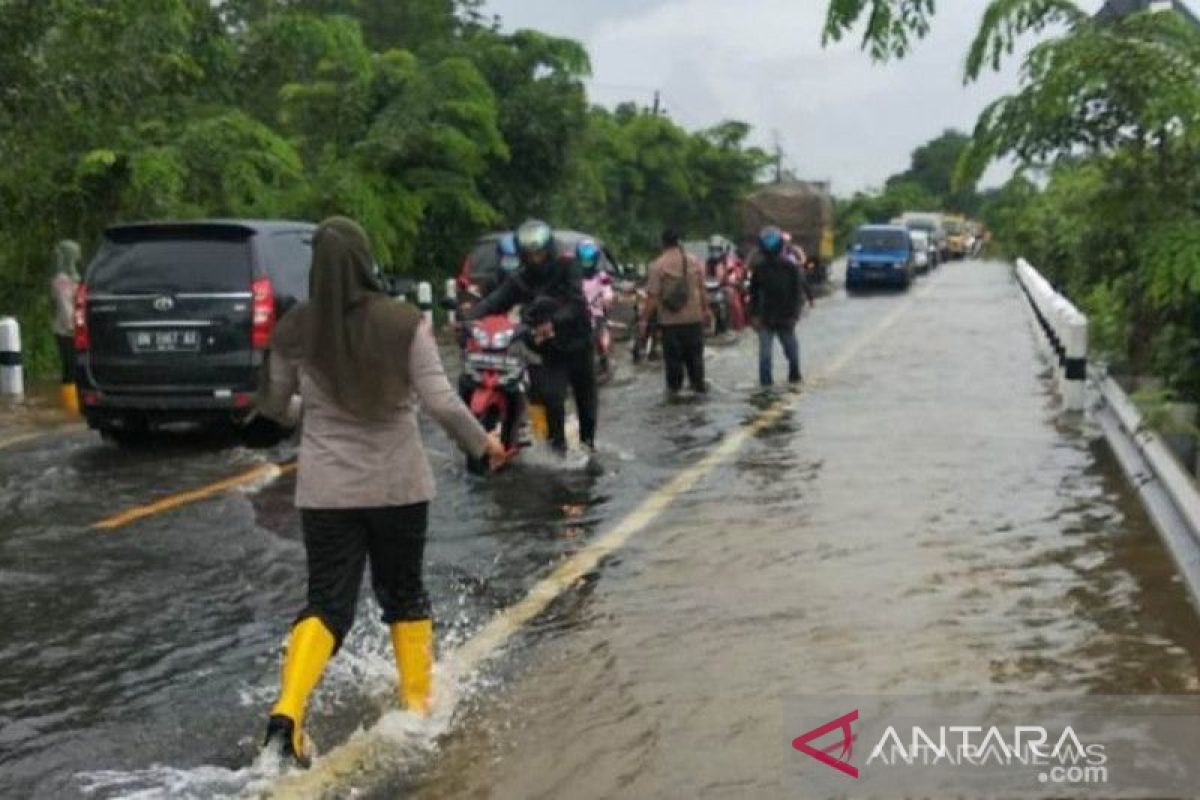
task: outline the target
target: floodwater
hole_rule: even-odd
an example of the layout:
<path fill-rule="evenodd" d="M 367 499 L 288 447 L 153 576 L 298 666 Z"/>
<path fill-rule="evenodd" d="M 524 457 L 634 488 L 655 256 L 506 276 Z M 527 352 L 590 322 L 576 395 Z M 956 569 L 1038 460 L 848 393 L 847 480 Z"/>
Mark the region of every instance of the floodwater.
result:
<path fill-rule="evenodd" d="M 331 796 L 444 798 L 777 797 L 786 795 L 787 699 L 829 693 L 1040 692 L 1104 694 L 1200 693 L 1200 626 L 1170 561 L 1095 429 L 1083 421 L 1063 420 L 1016 285 L 1003 264 L 974 261 L 946 265 L 905 294 L 853 296 L 835 290 L 800 325 L 808 385 L 782 416 L 724 459 L 705 463 L 703 476 L 614 555 L 558 599 L 484 668 L 447 692 L 426 747 L 394 759 L 384 771 L 331 784 Z M 276 685 L 281 643 L 303 597 L 303 555 L 289 477 L 218 496 L 105 533 L 90 527 L 105 516 L 293 455 L 287 446 L 256 453 L 219 440 L 174 440 L 126 452 L 79 430 L 51 430 L 0 451 L 0 797 L 207 797 L 255 794 L 263 783 L 251 765 Z M 558 563 L 616 525 L 681 471 L 699 463 L 771 401 L 755 392 L 755 344 L 748 335 L 709 354 L 713 395 L 703 402 L 666 402 L 656 364 L 640 370 L 622 362 L 617 383 L 602 390 L 600 470 L 554 471 L 536 456 L 491 479 L 470 478 L 445 437 L 431 429 L 426 437 L 439 481 L 426 562 L 442 653 L 448 658 L 499 610 L 516 602 Z M 386 634 L 370 601 L 312 703 L 310 733 L 326 751 L 383 714 L 394 674 Z M 26 419 L 0 438 L 31 429 Z"/>

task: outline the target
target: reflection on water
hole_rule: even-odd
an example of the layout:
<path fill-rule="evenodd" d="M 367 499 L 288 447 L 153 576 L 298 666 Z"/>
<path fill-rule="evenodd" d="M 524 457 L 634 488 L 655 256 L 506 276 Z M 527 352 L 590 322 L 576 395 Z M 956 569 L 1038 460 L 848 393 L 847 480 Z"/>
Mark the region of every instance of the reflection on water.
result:
<path fill-rule="evenodd" d="M 1200 692 L 1200 633 L 1168 558 L 1094 431 L 1060 424 L 1014 285 L 1000 265 L 952 264 L 934 276 L 926 294 L 832 298 L 802 325 L 806 374 L 816 376 L 850 340 L 909 302 L 897 325 L 749 440 L 620 552 L 560 599 L 483 674 L 456 688 L 443 727 L 399 734 L 395 769 L 363 796 L 481 797 L 770 796 L 782 793 L 783 698 L 802 693 L 947 691 Z M 288 445 L 263 456 L 224 442 L 183 441 L 127 454 L 81 434 L 63 433 L 0 458 L 0 607 L 19 610 L 0 617 L 0 794 L 11 795 L 173 796 L 235 794 L 263 776 L 248 767 L 275 684 L 280 645 L 303 594 L 303 556 L 289 478 L 245 494 L 234 493 L 103 536 L 87 528 L 97 518 L 161 494 L 224 477 L 263 457 L 288 458 Z M 533 457 L 487 480 L 468 476 L 452 446 L 436 431 L 427 437 L 441 493 L 433 508 L 427 570 L 443 653 L 471 636 L 499 609 L 520 599 L 535 581 L 783 396 L 754 390 L 755 344 L 747 337 L 709 357 L 710 374 L 723 390 L 681 403 L 664 400 L 659 365 L 624 372 L 638 379 L 603 391 L 598 468 L 563 470 Z M 312 733 L 327 745 L 386 715 L 395 671 L 376 607 L 366 600 L 354 631 L 313 702 Z"/>

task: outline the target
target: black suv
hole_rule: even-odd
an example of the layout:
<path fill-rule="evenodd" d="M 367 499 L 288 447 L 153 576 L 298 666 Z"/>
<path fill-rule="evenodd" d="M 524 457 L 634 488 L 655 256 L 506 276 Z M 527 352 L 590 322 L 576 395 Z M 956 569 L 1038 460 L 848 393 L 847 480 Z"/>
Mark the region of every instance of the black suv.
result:
<path fill-rule="evenodd" d="M 130 440 L 163 423 L 206 423 L 238 421 L 250 412 L 275 319 L 308 295 L 313 223 L 280 221 L 208 220 L 120 225 L 109 228 L 78 292 L 75 309 L 77 376 L 81 405 L 89 426 L 116 440 Z"/>

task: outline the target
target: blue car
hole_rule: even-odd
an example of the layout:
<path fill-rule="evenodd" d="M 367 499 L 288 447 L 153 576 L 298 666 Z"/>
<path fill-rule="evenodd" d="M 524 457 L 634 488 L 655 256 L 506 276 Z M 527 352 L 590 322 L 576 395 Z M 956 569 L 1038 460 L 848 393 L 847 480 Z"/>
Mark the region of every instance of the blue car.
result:
<path fill-rule="evenodd" d="M 907 289 L 912 281 L 914 273 L 914 251 L 907 227 L 895 225 L 865 225 L 856 231 L 848 256 L 846 279 L 846 289 L 852 290 L 874 286 L 880 286 Z"/>

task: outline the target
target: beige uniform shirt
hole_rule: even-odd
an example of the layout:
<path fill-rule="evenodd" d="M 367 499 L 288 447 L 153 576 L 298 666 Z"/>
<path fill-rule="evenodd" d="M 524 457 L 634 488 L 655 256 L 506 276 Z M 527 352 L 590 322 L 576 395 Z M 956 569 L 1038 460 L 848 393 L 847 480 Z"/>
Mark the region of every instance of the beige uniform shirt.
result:
<path fill-rule="evenodd" d="M 670 248 L 650 265 L 646 292 L 655 299 L 658 312 L 658 321 L 661 326 L 668 326 L 703 323 L 705 319 L 707 308 L 707 295 L 705 287 L 704 267 L 693 257 L 687 256 L 688 282 L 688 301 L 684 308 L 677 312 L 668 311 L 662 304 L 663 275 L 681 276 L 683 272 L 683 252 L 678 248 Z"/>
<path fill-rule="evenodd" d="M 413 338 L 408 362 L 410 391 L 387 420 L 364 421 L 339 408 L 297 362 L 275 356 L 270 359 L 269 408 L 283 408 L 298 389 L 303 401 L 303 425 L 295 503 L 298 508 L 336 509 L 400 506 L 430 501 L 436 495 L 433 475 L 425 453 L 417 417 L 418 407 L 422 407 L 466 453 L 479 458 L 485 451 L 487 435 L 448 381 L 429 325 L 423 322 Z"/>

